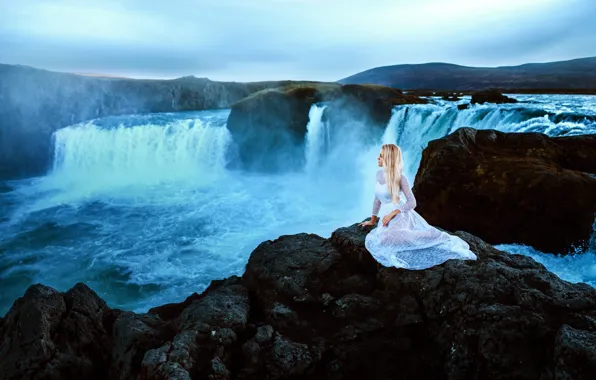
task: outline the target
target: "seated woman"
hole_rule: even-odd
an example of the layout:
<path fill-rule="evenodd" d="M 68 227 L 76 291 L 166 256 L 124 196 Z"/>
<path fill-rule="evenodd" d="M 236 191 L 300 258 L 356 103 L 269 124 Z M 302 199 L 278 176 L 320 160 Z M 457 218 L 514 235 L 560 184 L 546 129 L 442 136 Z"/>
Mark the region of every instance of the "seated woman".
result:
<path fill-rule="evenodd" d="M 366 248 L 377 261 L 384 266 L 417 270 L 429 268 L 451 259 L 476 260 L 476 255 L 469 249 L 469 245 L 460 238 L 441 231 L 427 223 L 422 216 L 415 211 L 416 201 L 406 177 L 402 174 L 403 168 L 403 160 L 400 148 L 393 144 L 384 144 L 377 160 L 379 166 L 384 168 L 377 172 L 373 213 L 371 220 L 360 224 L 360 226 L 374 226 L 378 220 L 377 216 L 382 204 L 387 205 L 392 205 L 392 210 L 382 217 L 382 222 L 367 235 L 365 241 Z M 400 191 L 405 195 L 405 202 L 401 202 Z"/>

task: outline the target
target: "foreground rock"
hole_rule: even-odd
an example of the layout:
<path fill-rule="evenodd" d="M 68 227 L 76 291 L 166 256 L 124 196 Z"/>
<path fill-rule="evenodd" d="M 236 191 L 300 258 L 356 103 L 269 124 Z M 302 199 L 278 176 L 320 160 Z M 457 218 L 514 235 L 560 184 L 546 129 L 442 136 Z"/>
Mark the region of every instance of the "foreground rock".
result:
<path fill-rule="evenodd" d="M 18 299 L 0 324 L 0 379 L 106 379 L 112 347 L 109 316 L 111 312 L 105 303 L 92 290 L 80 283 L 66 293 L 60 293 L 51 288 L 40 285 L 31 286 L 22 298 Z"/>
<path fill-rule="evenodd" d="M 493 244 L 508 243 L 526 244 L 545 252 L 569 252 L 575 247 L 586 247 L 592 232 L 596 208 L 596 135 L 550 138 L 543 134 L 527 133 L 505 133 L 489 130 L 480 131 L 469 128 L 462 128 L 450 135 L 431 142 L 424 151 L 414 188 L 418 201 L 418 211 L 432 224 L 451 230 L 466 230 Z"/>
<path fill-rule="evenodd" d="M 420 272 L 379 267 L 362 246 L 366 232 L 354 226 L 336 230 L 329 240 L 310 234 L 286 236 L 260 244 L 251 255 L 243 277 L 216 281 L 201 295 L 193 294 L 184 303 L 165 305 L 143 314 L 111 310 L 87 287 L 80 284 L 65 294 L 40 285 L 32 286 L 0 323 L 0 379 L 350 379 L 373 378 L 452 379 L 471 378 L 494 379 L 591 379 L 596 368 L 596 291 L 585 284 L 574 285 L 561 280 L 530 258 L 498 251 L 477 238 L 465 233 L 458 233 L 480 257 L 477 261 L 452 261 Z"/>
<path fill-rule="evenodd" d="M 353 134 L 361 138 L 376 139 L 383 133 L 395 105 L 404 104 L 426 103 L 427 101 L 416 96 L 405 95 L 399 90 L 381 86 L 361 85 L 313 84 L 300 86 L 290 85 L 285 87 L 260 91 L 236 103 L 232 107 L 227 126 L 233 136 L 240 159 L 234 162 L 242 168 L 250 170 L 268 172 L 284 171 L 302 168 L 305 162 L 305 140 L 309 118 L 309 112 L 313 104 L 318 103 L 326 107 L 322 117 L 329 126 L 329 137 L 333 144 L 337 144 L 337 136 Z"/>
<path fill-rule="evenodd" d="M 471 104 L 498 103 L 496 104 L 509 103 L 516 103 L 517 100 L 506 96 L 496 90 L 487 90 L 483 91 L 476 92 L 472 94 Z"/>

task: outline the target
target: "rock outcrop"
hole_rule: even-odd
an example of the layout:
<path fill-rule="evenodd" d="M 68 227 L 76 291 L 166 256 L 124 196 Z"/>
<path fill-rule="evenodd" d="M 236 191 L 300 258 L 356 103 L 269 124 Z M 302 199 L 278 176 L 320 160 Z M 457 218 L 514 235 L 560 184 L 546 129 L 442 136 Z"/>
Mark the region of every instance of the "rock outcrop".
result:
<path fill-rule="evenodd" d="M 476 92 L 472 94 L 471 103 L 472 104 L 497 103 L 497 104 L 508 103 L 516 103 L 517 100 L 506 96 L 496 90 L 487 90 L 483 91 Z"/>
<path fill-rule="evenodd" d="M 515 243 L 530 245 L 544 252 L 563 253 L 586 246 L 593 230 L 596 207 L 596 135 L 564 137 L 551 137 L 536 133 L 506 133 L 490 130 L 477 130 L 470 128 L 462 128 L 448 136 L 430 142 L 424 151 L 414 187 L 418 202 L 418 211 L 432 224 L 451 230 L 463 230 L 468 231 L 492 244 Z"/>
<path fill-rule="evenodd" d="M 228 119 L 227 126 L 231 133 L 240 159 L 233 163 L 244 169 L 259 171 L 269 171 L 286 170 L 292 167 L 301 167 L 304 163 L 304 139 L 309 118 L 309 111 L 312 105 L 317 99 L 318 94 L 315 87 L 297 88 L 287 90 L 279 89 L 264 90 L 252 95 L 233 105 Z"/>
<path fill-rule="evenodd" d="M 458 96 L 458 93 L 446 93 L 442 95 L 442 100 L 449 101 L 458 101 L 462 99 Z"/>
<path fill-rule="evenodd" d="M 424 103 L 428 102 L 416 96 L 405 95 L 399 90 L 381 86 L 369 85 L 356 85 L 318 84 L 314 85 L 288 86 L 260 91 L 236 103 L 232 107 L 227 126 L 233 136 L 239 158 L 235 164 L 244 169 L 266 172 L 284 171 L 302 168 L 305 162 L 305 139 L 311 106 L 316 103 L 327 106 L 323 116 L 329 127 L 330 138 L 333 142 L 337 133 L 350 133 L 359 128 L 364 135 L 374 139 L 381 135 L 391 116 L 394 105 Z"/>
<path fill-rule="evenodd" d="M 51 288 L 40 285 L 31 286 L 22 298 L 18 299 L 0 325 L 0 379 L 106 379 L 112 344 L 109 329 L 111 312 L 104 301 L 85 285 L 78 284 L 66 293 L 60 293 Z"/>
<path fill-rule="evenodd" d="M 141 314 L 110 309 L 90 290 L 81 283 L 65 294 L 40 285 L 32 286 L 0 322 L 0 379 L 349 379 L 372 378 L 450 379 L 471 378 L 496 379 L 591 379 L 596 367 L 596 290 L 584 284 L 571 284 L 560 279 L 530 258 L 499 251 L 468 233 L 458 233 L 479 257 L 476 261 L 450 261 L 427 270 L 417 271 L 379 267 L 364 247 L 365 230 L 353 225 L 335 231 L 328 240 L 312 234 L 299 234 L 261 243 L 251 255 L 244 276 L 215 281 L 202 295 L 194 294 L 183 303 L 165 305 Z"/>
<path fill-rule="evenodd" d="M 0 178 L 15 178 L 44 174 L 52 159 L 51 135 L 57 129 L 87 120 L 105 116 L 155 112 L 166 112 L 226 108 L 235 102 L 253 93 L 264 89 L 287 85 L 296 82 L 259 82 L 251 83 L 215 82 L 204 78 L 186 77 L 170 80 L 139 80 L 120 78 L 91 77 L 53 72 L 26 67 L 0 64 Z"/>

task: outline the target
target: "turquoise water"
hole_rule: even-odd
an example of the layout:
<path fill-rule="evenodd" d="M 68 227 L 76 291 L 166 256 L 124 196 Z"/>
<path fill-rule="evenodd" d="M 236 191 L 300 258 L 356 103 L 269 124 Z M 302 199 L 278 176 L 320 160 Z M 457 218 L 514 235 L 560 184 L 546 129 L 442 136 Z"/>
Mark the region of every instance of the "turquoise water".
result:
<path fill-rule="evenodd" d="M 0 183 L 0 316 L 31 284 L 42 283 L 64 291 L 81 281 L 85 282 L 112 306 L 141 312 L 159 304 L 181 301 L 193 292 L 202 292 L 211 280 L 243 273 L 250 252 L 263 240 L 276 238 L 280 235 L 307 232 L 327 236 L 335 229 L 361 220 L 370 215 L 377 155 L 381 142 L 396 142 L 403 148 L 407 162 L 406 173 L 413 182 L 422 150 L 430 140 L 443 136 L 462 126 L 515 132 L 534 131 L 555 135 L 596 133 L 596 96 L 515 96 L 524 102 L 510 105 L 475 106 L 458 113 L 454 104 L 440 101 L 433 105 L 403 106 L 396 108 L 382 138 L 372 142 L 355 128 L 340 136 L 329 134 L 328 127 L 321 119 L 322 109 L 311 110 L 306 152 L 307 164 L 303 172 L 274 175 L 261 175 L 226 169 L 235 158 L 233 142 L 226 125 L 229 110 L 108 117 L 61 129 L 55 135 L 54 168 L 44 177 Z M 593 250 L 565 258 L 545 254 L 520 246 L 501 246 L 507 250 L 533 256 L 564 279 L 596 285 L 596 260 Z"/>

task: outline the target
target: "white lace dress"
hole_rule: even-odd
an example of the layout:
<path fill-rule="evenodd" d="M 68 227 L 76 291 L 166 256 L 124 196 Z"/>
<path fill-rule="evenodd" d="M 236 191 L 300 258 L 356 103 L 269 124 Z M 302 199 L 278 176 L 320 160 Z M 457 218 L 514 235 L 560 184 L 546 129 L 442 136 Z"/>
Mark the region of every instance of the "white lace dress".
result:
<path fill-rule="evenodd" d="M 373 207 L 373 215 L 378 215 L 381 205 L 385 215 L 397 208 L 401 212 L 391 220 L 387 226 L 383 226 L 382 215 L 379 219 L 378 224 L 366 237 L 365 242 L 366 248 L 377 261 L 384 266 L 411 269 L 415 270 L 424 269 L 443 263 L 450 259 L 477 260 L 476 255 L 469 249 L 469 245 L 460 238 L 441 231 L 427 223 L 422 216 L 415 211 L 416 201 L 406 176 L 402 175 L 400 181 L 400 187 L 405 197 L 405 203 L 401 195 L 399 205 L 393 204 L 386 182 L 383 170 L 379 170 L 376 175 L 375 196 Z"/>

